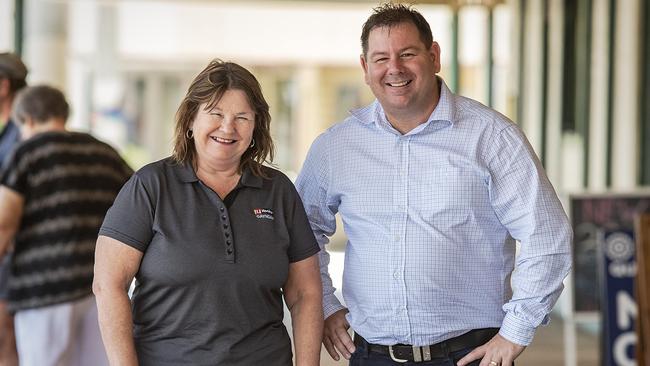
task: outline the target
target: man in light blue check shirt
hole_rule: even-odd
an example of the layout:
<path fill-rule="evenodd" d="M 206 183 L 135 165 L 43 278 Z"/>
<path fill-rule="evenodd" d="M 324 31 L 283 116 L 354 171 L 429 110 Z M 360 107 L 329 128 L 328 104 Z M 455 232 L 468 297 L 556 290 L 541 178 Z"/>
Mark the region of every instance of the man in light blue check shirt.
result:
<path fill-rule="evenodd" d="M 296 183 L 317 238 L 322 248 L 336 229 L 335 213 L 340 212 L 348 239 L 343 280 L 344 307 L 336 297 L 328 271 L 329 255 L 321 249 L 321 270 L 324 289 L 325 330 L 323 343 L 332 357 L 338 360 L 341 353 L 353 365 L 452 365 L 509 366 L 532 340 L 536 327 L 548 323 L 548 316 L 563 287 L 562 283 L 571 268 L 570 245 L 572 234 L 568 220 L 540 163 L 520 129 L 501 114 L 477 102 L 451 93 L 442 79 L 435 75 L 440 71 L 440 48 L 433 39 L 428 23 L 417 11 L 405 5 L 387 4 L 377 8 L 363 26 L 361 63 L 367 82 L 377 99 L 372 105 L 351 112 L 351 116 L 321 134 L 313 144 Z M 351 326 L 355 333 L 354 342 L 346 330 Z M 522 244 L 515 258 L 515 240 Z"/>

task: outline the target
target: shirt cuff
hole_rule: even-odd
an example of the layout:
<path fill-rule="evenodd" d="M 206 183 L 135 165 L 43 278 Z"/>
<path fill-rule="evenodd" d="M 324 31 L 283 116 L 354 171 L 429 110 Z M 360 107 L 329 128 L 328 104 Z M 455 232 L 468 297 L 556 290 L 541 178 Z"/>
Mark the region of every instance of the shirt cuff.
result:
<path fill-rule="evenodd" d="M 334 313 L 345 308 L 336 297 L 335 295 L 331 294 L 332 295 L 328 295 L 324 296 L 323 301 L 323 305 L 324 319 L 326 319 Z"/>
<path fill-rule="evenodd" d="M 529 323 L 524 320 L 518 318 L 510 312 L 506 314 L 499 332 L 500 335 L 509 341 L 519 345 L 528 346 L 532 342 L 536 328 L 529 325 Z"/>

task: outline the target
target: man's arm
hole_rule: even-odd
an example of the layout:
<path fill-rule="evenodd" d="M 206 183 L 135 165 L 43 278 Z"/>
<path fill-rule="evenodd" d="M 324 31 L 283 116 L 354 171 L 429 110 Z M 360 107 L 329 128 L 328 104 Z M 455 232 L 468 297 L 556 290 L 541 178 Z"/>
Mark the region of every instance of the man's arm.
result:
<path fill-rule="evenodd" d="M 513 125 L 499 132 L 491 139 L 487 153 L 490 175 L 489 187 L 491 203 L 500 221 L 508 230 L 511 236 L 520 242 L 520 250 L 511 279 L 513 294 L 509 302 L 504 305 L 505 316 L 499 334 L 484 346 L 476 349 L 457 364 L 462 366 L 473 360 L 483 357 L 482 366 L 490 365 L 491 361 L 507 366 L 529 345 L 538 326 L 548 323 L 548 317 L 563 288 L 563 281 L 571 268 L 571 252 L 572 230 L 568 219 L 555 192 L 532 149 L 520 129 Z"/>
<path fill-rule="evenodd" d="M 0 259 L 4 256 L 9 249 L 20 224 L 24 206 L 24 199 L 22 195 L 5 186 L 0 186 Z"/>
<path fill-rule="evenodd" d="M 513 126 L 502 131 L 497 140 L 502 147 L 491 170 L 493 174 L 493 182 L 491 190 L 492 204 L 498 217 L 513 237 L 521 243 L 511 280 L 513 295 L 510 301 L 504 305 L 503 309 L 506 313 L 500 333 L 504 338 L 521 345 L 527 345 L 531 343 L 536 327 L 548 323 L 548 316 L 563 289 L 563 281 L 570 271 L 571 265 L 571 255 L 572 231 L 570 223 L 554 190 L 533 150 L 519 128 Z"/>
<path fill-rule="evenodd" d="M 347 310 L 335 296 L 335 290 L 328 269 L 330 257 L 324 246 L 329 242 L 329 237 L 336 232 L 336 220 L 335 215 L 338 211 L 338 198 L 333 196 L 330 190 L 331 167 L 327 150 L 327 131 L 314 141 L 295 184 L 302 200 L 313 231 L 321 250 L 319 254 L 320 272 L 323 290 L 323 310 L 325 319 L 323 337 L 323 343 L 333 359 L 339 360 L 339 351 L 347 360 L 355 349 L 351 338 L 347 332 L 349 325 L 345 317 Z"/>

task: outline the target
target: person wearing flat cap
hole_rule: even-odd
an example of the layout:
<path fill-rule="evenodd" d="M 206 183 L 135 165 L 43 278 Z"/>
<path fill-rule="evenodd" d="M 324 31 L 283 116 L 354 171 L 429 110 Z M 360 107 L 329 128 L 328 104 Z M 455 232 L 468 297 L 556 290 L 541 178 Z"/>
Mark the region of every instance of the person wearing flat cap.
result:
<path fill-rule="evenodd" d="M 12 102 L 16 93 L 26 85 L 27 68 L 18 56 L 11 53 L 0 53 L 0 159 L 3 160 L 19 139 L 19 128 L 10 120 Z"/>
<path fill-rule="evenodd" d="M 26 78 L 28 71 L 26 67 L 19 57 L 12 53 L 2 52 L 0 56 L 0 162 L 1 164 L 20 139 L 20 131 L 10 118 L 14 96 L 21 89 L 26 86 Z M 13 324 L 13 318 L 6 309 L 7 282 L 9 269 L 10 254 L 0 262 L 0 365 L 18 365 Z"/>

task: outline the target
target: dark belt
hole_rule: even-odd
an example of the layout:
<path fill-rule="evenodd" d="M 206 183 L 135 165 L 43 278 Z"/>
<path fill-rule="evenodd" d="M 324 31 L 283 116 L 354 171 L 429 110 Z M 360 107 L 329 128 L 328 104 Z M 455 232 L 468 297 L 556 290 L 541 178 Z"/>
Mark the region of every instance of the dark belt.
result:
<path fill-rule="evenodd" d="M 420 347 L 402 344 L 398 344 L 389 346 L 373 344 L 369 343 L 359 335 L 355 333 L 354 338 L 355 345 L 359 346 L 366 345 L 369 352 L 379 353 L 390 356 L 393 361 L 402 363 L 407 362 L 418 362 L 429 361 L 434 358 L 442 358 L 446 357 L 451 353 L 459 351 L 468 348 L 475 348 L 484 344 L 497 334 L 499 330 L 498 328 L 485 328 L 470 331 L 462 335 L 434 344 Z"/>

